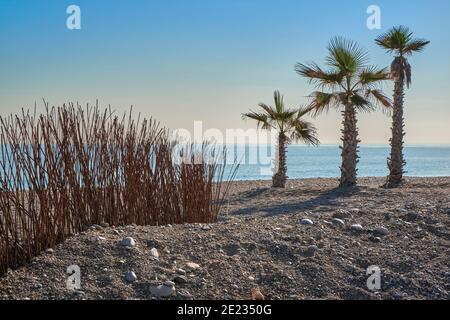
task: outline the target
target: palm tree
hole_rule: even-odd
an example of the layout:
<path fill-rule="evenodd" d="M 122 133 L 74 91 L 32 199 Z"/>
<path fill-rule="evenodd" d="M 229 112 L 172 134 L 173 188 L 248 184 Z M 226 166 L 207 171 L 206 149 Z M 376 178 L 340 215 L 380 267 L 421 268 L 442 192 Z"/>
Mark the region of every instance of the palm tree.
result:
<path fill-rule="evenodd" d="M 316 128 L 311 123 L 304 120 L 303 117 L 311 110 L 306 108 L 301 107 L 297 109 L 285 109 L 283 98 L 279 91 L 275 91 L 274 96 L 275 107 L 269 106 L 260 102 L 259 107 L 264 111 L 260 112 L 251 112 L 241 115 L 245 118 L 256 120 L 260 128 L 267 130 L 276 130 L 278 133 L 277 167 L 272 179 L 272 187 L 277 188 L 284 188 L 287 179 L 286 154 L 286 146 L 293 141 L 301 141 L 310 145 L 319 145 Z"/>
<path fill-rule="evenodd" d="M 393 28 L 375 40 L 379 46 L 394 54 L 395 57 L 391 65 L 391 76 L 395 82 L 394 89 L 394 97 L 392 117 L 392 136 L 390 140 L 391 148 L 390 158 L 388 160 L 389 174 L 386 185 L 388 187 L 395 187 L 401 185 L 403 181 L 404 167 L 405 163 L 403 154 L 404 122 L 403 114 L 404 92 L 405 81 L 408 88 L 411 86 L 411 67 L 407 58 L 416 52 L 420 52 L 431 42 L 421 39 L 417 39 L 413 38 L 413 33 L 406 27 L 400 26 Z"/>
<path fill-rule="evenodd" d="M 371 111 L 380 104 L 387 108 L 391 107 L 391 102 L 380 89 L 381 82 L 388 79 L 389 75 L 387 70 L 368 65 L 368 54 L 356 42 L 339 37 L 332 39 L 328 47 L 328 55 L 326 59 L 327 70 L 323 70 L 316 63 L 306 64 L 297 63 L 295 70 L 298 74 L 309 79 L 309 82 L 315 84 L 317 90 L 311 94 L 312 101 L 310 107 L 316 116 L 332 107 L 342 111 L 343 119 L 342 139 L 342 157 L 340 187 L 347 187 L 355 185 L 357 181 L 358 143 L 357 113 Z"/>

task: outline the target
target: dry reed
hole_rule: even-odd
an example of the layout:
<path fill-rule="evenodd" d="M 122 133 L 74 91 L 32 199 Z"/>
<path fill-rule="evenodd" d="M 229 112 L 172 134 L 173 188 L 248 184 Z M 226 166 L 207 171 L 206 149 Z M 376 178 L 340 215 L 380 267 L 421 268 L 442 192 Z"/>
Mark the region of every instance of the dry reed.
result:
<path fill-rule="evenodd" d="M 98 106 L 82 108 L 78 105 L 71 104 L 50 108 L 46 103 L 46 113 L 38 115 L 24 111 L 19 115 L 0 117 L 0 274 L 29 262 L 34 256 L 95 224 L 106 223 L 110 225 L 153 225 L 191 223 L 207 223 L 217 221 L 225 195 L 238 167 L 232 166 L 228 178 L 225 177 L 226 152 L 206 144 L 199 147 L 192 146 L 180 148 L 176 141 L 170 140 L 168 131 L 151 119 L 132 118 L 132 110 L 122 117 L 116 116 L 110 109 L 100 110 Z"/>

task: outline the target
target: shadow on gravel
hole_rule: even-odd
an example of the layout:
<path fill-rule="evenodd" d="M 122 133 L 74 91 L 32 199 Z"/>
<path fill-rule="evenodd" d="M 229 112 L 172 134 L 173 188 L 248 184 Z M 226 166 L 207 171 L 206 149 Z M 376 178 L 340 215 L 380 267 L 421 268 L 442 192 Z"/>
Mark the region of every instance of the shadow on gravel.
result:
<path fill-rule="evenodd" d="M 311 196 L 311 199 L 299 202 L 295 202 L 275 204 L 270 204 L 266 206 L 259 205 L 253 206 L 251 204 L 247 207 L 229 211 L 231 215 L 251 215 L 256 212 L 260 212 L 262 216 L 271 216 L 283 214 L 291 214 L 300 211 L 312 210 L 320 206 L 339 206 L 336 200 L 350 197 L 361 192 L 363 188 L 356 186 L 357 187 L 345 188 L 334 188 L 326 191 L 316 190 L 301 190 L 297 189 L 291 190 L 276 190 L 276 191 L 281 193 L 282 197 L 290 196 L 295 197 L 295 195 L 302 196 Z M 254 190 L 239 195 L 239 199 L 243 200 L 246 199 L 250 201 L 261 195 L 265 196 L 264 194 L 274 190 L 269 188 L 264 188 L 260 189 Z M 267 201 L 260 201 L 263 203 L 267 203 Z M 227 204 L 231 204 L 234 202 L 232 201 Z"/>

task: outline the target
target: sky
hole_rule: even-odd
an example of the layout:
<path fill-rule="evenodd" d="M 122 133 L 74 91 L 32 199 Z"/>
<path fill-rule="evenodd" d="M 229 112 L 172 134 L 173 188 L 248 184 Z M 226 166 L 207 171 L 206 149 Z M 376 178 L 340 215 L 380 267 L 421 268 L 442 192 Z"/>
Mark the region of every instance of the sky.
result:
<path fill-rule="evenodd" d="M 110 105 L 121 114 L 131 106 L 146 117 L 153 117 L 171 129 L 183 128 L 193 131 L 194 121 L 202 121 L 203 129 L 214 128 L 218 130 L 255 128 L 255 123 L 241 119 L 241 114 L 249 109 L 256 109 L 259 102 L 272 103 L 274 90 L 281 90 L 289 107 L 305 105 L 314 88 L 294 72 L 295 63 L 315 61 L 323 66 L 329 39 L 341 35 L 357 41 L 369 51 L 372 64 L 389 66 L 392 58 L 374 44 L 373 39 L 394 25 L 408 25 L 417 37 L 429 39 L 432 43 L 426 50 L 410 59 L 413 69 L 413 86 L 406 92 L 405 113 L 408 144 L 450 144 L 450 94 L 448 77 L 450 70 L 450 0 L 378 0 L 312 1 L 290 0 L 116 0 L 0 0 L 0 115 L 16 113 L 22 108 L 33 108 L 35 103 L 41 108 L 43 98 L 53 106 L 76 100 L 82 104 L 99 102 L 101 106 Z M 390 119 L 380 111 L 358 116 L 362 144 L 387 144 L 390 134 Z M 339 112 L 331 111 L 312 121 L 317 125 L 321 142 L 325 144 L 339 143 L 341 119 Z M 81 12 L 81 30 L 69 30 L 66 25 L 68 5 L 79 5 Z M 378 5 L 381 9 L 381 30 L 369 30 L 366 25 L 369 5 Z M 392 95 L 392 84 L 385 84 L 384 89 L 388 95 Z"/>

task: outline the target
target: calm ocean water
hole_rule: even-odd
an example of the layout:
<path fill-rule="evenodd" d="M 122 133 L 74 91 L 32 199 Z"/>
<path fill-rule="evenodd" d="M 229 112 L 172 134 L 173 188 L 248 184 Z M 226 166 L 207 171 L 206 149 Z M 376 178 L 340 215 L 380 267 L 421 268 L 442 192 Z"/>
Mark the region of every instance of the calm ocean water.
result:
<path fill-rule="evenodd" d="M 340 150 L 338 146 L 325 145 L 318 147 L 296 146 L 289 146 L 287 155 L 288 171 L 289 178 L 334 178 L 340 176 Z M 407 176 L 421 176 L 425 177 L 442 176 L 450 176 L 450 146 L 405 146 L 405 152 Z M 266 180 L 271 178 L 271 160 L 274 154 L 274 150 L 267 146 L 242 146 L 232 147 L 228 146 L 229 160 L 234 157 L 241 162 L 237 175 L 235 180 Z M 384 176 L 388 175 L 387 160 L 390 150 L 388 146 L 360 146 L 360 161 L 358 167 L 358 173 L 359 177 L 370 176 Z"/>

